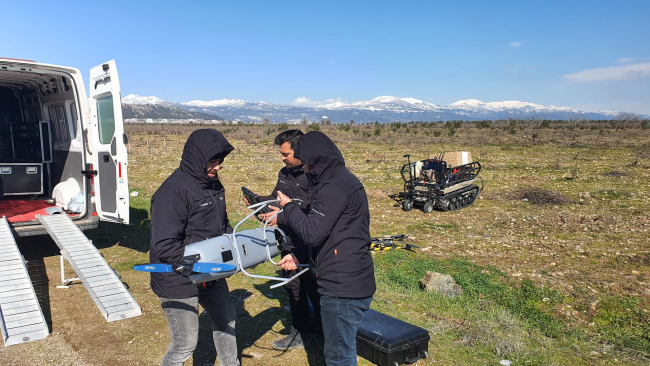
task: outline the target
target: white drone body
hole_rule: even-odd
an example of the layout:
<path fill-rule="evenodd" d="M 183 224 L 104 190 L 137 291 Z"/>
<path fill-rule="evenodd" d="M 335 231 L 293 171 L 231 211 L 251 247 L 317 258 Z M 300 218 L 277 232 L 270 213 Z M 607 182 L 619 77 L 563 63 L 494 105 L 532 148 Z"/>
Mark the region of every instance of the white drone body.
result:
<path fill-rule="evenodd" d="M 192 274 L 188 276 L 192 283 L 197 284 L 229 277 L 237 273 L 241 272 L 250 277 L 278 281 L 272 288 L 282 286 L 306 272 L 308 268 L 304 269 L 294 276 L 290 278 L 263 276 L 251 274 L 246 270 L 268 261 L 278 264 L 271 259 L 283 251 L 286 241 L 286 235 L 280 228 L 268 227 L 268 223 L 262 222 L 258 228 L 236 232 L 240 225 L 271 203 L 278 202 L 278 200 L 271 200 L 262 202 L 249 206 L 253 211 L 235 226 L 232 234 L 225 234 L 221 236 L 190 244 L 185 247 L 184 256 L 199 256 L 198 262 L 230 264 L 236 266 L 234 270 L 222 272 Z M 280 211 L 274 217 L 278 215 Z"/>

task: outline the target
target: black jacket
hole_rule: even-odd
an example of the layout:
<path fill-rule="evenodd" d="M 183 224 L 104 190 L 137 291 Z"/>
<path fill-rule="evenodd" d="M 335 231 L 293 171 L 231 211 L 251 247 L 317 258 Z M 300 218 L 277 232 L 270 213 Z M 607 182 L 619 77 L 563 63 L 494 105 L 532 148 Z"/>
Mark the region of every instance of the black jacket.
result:
<path fill-rule="evenodd" d="M 212 129 L 203 129 L 192 132 L 185 145 L 180 166 L 163 183 L 153 196 L 151 202 L 151 226 L 150 259 L 151 263 L 160 263 L 177 264 L 183 256 L 185 245 L 232 232 L 226 212 L 225 193 L 224 188 L 219 180 L 208 176 L 205 169 L 207 162 L 214 157 L 224 158 L 234 149 L 219 131 Z M 187 298 L 198 294 L 198 289 L 188 278 L 177 273 L 151 273 L 151 287 L 158 296 L 173 298 Z"/>
<path fill-rule="evenodd" d="M 260 197 L 261 200 L 272 200 L 277 198 L 277 190 L 291 198 L 296 198 L 303 201 L 299 206 L 304 209 L 308 207 L 310 199 L 309 190 L 309 181 L 307 177 L 304 173 L 304 164 L 296 167 L 285 167 L 280 170 L 278 174 L 278 180 L 271 196 Z M 284 217 L 284 211 L 277 216 L 278 227 L 286 234 L 287 239 L 283 255 L 302 245 L 303 241 L 291 228 Z"/>
<path fill-rule="evenodd" d="M 317 279 L 318 291 L 321 295 L 346 298 L 364 298 L 372 296 L 376 289 L 372 257 L 369 252 L 370 239 L 369 228 L 370 218 L 367 197 L 363 186 L 357 178 L 347 170 L 342 155 L 334 143 L 323 133 L 313 131 L 303 135 L 294 151 L 295 157 L 314 167 L 312 172 L 306 174 L 311 182 L 311 202 L 307 213 L 303 212 L 297 204 L 287 204 L 284 208 L 285 220 L 307 245 L 310 267 Z M 299 257 L 300 262 L 305 260 Z"/>

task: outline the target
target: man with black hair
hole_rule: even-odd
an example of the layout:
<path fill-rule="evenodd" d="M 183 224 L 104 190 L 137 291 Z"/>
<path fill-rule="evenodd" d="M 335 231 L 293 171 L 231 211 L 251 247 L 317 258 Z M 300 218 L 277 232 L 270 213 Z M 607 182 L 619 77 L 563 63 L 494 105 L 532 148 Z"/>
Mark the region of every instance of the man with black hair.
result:
<path fill-rule="evenodd" d="M 333 141 L 321 132 L 313 131 L 302 136 L 294 150 L 294 156 L 305 164 L 304 171 L 310 182 L 311 198 L 307 211 L 297 205 L 292 196 L 278 189 L 277 196 L 283 209 L 283 220 L 307 244 L 285 257 L 278 264 L 285 270 L 296 270 L 299 263 L 309 263 L 311 272 L 315 275 L 319 293 L 324 341 L 324 356 L 327 365 L 356 365 L 356 333 L 362 317 L 369 307 L 376 289 L 373 264 L 369 249 L 371 241 L 369 231 L 370 216 L 366 192 L 360 181 L 346 168 L 342 154 Z"/>
<path fill-rule="evenodd" d="M 151 202 L 151 226 L 150 259 L 151 263 L 167 263 L 175 267 L 181 263 L 187 268 L 193 266 L 193 258 L 184 257 L 184 247 L 189 244 L 219 236 L 233 231 L 227 218 L 224 187 L 217 177 L 225 158 L 234 148 L 219 131 L 212 129 L 201 129 L 193 132 L 185 144 L 180 165 L 163 183 L 153 196 Z M 201 304 L 212 322 L 213 338 L 220 365 L 239 365 L 235 332 L 236 312 L 231 300 L 226 280 L 222 279 L 196 285 L 183 273 L 151 273 L 151 288 L 159 298 L 170 329 L 171 343 L 162 360 L 162 366 L 181 365 L 192 355 L 198 341 L 199 317 L 198 305 Z"/>
<path fill-rule="evenodd" d="M 316 289 L 316 282 L 309 272 L 288 283 L 284 287 L 288 295 L 292 321 L 292 326 L 287 337 L 273 342 L 273 348 L 280 350 L 307 347 L 310 343 L 307 331 L 309 327 L 309 308 L 308 297 L 313 304 L 316 317 L 315 329 L 320 329 L 320 298 Z M 306 207 L 309 202 L 309 182 L 304 173 L 304 166 L 302 162 L 294 157 L 294 149 L 303 135 L 302 131 L 295 129 L 282 132 L 276 136 L 274 142 L 278 145 L 282 160 L 285 165 L 279 172 L 276 186 L 270 196 L 260 197 L 261 200 L 271 200 L 276 199 L 277 191 L 282 191 L 291 197 L 303 200 L 299 207 Z M 281 213 L 269 223 L 276 225 L 285 232 L 287 239 L 282 255 L 284 257 L 303 245 L 303 241 L 294 233 L 285 221 L 283 213 Z M 297 270 L 283 270 L 283 277 L 289 278 L 297 274 Z M 264 216 L 271 218 L 278 210 Z"/>

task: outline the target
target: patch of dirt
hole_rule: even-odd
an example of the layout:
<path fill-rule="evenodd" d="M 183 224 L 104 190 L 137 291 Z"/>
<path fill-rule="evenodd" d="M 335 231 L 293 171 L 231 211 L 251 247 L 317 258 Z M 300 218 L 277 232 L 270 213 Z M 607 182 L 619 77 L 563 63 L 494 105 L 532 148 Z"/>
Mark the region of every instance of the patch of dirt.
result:
<path fill-rule="evenodd" d="M 614 170 L 604 174 L 604 176 L 611 177 L 624 177 L 628 176 L 628 173 L 621 171 Z"/>
<path fill-rule="evenodd" d="M 551 204 L 555 205 L 560 204 L 565 204 L 571 201 L 559 193 L 554 191 L 538 188 L 533 188 L 531 189 L 524 189 L 504 194 L 512 199 L 519 200 L 525 200 L 534 204 L 541 205 L 547 205 Z"/>

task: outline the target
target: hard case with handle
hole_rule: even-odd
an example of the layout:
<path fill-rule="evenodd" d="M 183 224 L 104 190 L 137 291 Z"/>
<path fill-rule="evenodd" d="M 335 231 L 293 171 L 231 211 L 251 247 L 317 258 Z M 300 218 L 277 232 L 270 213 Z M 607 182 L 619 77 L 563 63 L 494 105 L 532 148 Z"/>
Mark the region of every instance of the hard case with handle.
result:
<path fill-rule="evenodd" d="M 371 309 L 364 315 L 356 335 L 357 347 L 357 354 L 380 366 L 396 366 L 408 363 L 413 363 L 428 356 L 428 343 L 430 339 L 428 331 L 424 329 Z"/>

